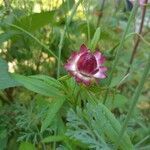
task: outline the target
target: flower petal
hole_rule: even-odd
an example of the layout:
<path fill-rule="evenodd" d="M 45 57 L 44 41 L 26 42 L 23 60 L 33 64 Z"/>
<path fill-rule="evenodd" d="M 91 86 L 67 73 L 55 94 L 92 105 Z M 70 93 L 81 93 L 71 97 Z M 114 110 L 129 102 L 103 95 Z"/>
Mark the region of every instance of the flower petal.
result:
<path fill-rule="evenodd" d="M 64 66 L 67 71 L 76 71 L 76 65 L 78 60 L 80 56 L 81 55 L 76 52 L 72 53 L 72 54 L 68 60 L 68 62 L 64 65 L 66 66 Z"/>
<path fill-rule="evenodd" d="M 72 74 L 77 82 L 80 83 L 84 83 L 86 85 L 90 85 L 95 79 L 92 77 L 85 76 L 81 74 L 79 73 L 81 72 L 72 72 Z"/>
<path fill-rule="evenodd" d="M 99 68 L 101 72 L 106 72 L 108 70 L 107 67 L 103 66 L 100 66 Z"/>
<path fill-rule="evenodd" d="M 68 61 L 64 66 L 67 71 L 76 71 L 77 60 L 78 61 L 80 57 L 80 56 L 84 54 L 89 52 L 89 51 L 85 45 L 83 43 L 80 47 L 80 51 L 78 52 L 73 52 L 68 60 Z"/>
<path fill-rule="evenodd" d="M 100 65 L 103 64 L 105 62 L 106 58 L 103 56 L 102 55 L 99 51 L 95 51 L 97 52 L 94 52 L 94 55 L 96 59 L 98 66 L 102 66 Z"/>
<path fill-rule="evenodd" d="M 93 77 L 103 79 L 107 77 L 105 73 L 104 72 L 108 69 L 106 67 L 102 67 L 102 69 L 101 67 L 95 75 L 93 75 Z"/>
<path fill-rule="evenodd" d="M 85 53 L 89 51 L 85 45 L 83 43 L 80 47 L 80 51 L 81 53 Z"/>

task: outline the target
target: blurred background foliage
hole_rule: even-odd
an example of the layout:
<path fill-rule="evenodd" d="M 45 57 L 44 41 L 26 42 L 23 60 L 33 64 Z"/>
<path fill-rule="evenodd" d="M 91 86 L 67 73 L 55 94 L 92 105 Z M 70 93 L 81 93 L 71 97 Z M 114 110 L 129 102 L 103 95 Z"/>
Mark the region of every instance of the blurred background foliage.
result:
<path fill-rule="evenodd" d="M 46 45 L 57 57 L 58 55 L 58 46 L 62 32 L 63 32 L 67 17 L 70 15 L 71 10 L 77 1 L 75 0 L 0 0 L 0 57 L 4 59 L 8 62 L 8 66 L 9 72 L 13 72 L 26 75 L 44 74 L 56 78 L 57 62 L 55 58 L 48 52 L 34 39 L 29 35 L 11 26 L 11 24 L 17 25 L 38 39 L 42 43 Z M 54 121 L 53 125 L 49 126 L 42 134 L 42 138 L 39 129 L 40 124 L 45 118 L 49 103 L 51 99 L 28 91 L 22 88 L 9 88 L 3 91 L 0 91 L 0 150 L 9 149 L 13 150 L 18 149 L 22 150 L 26 148 L 34 149 L 33 144 L 35 145 L 37 149 L 44 149 L 42 139 L 49 135 L 55 135 L 56 129 L 61 131 L 63 127 L 55 126 L 56 122 L 60 119 L 59 115 Z M 96 47 L 106 56 L 107 60 L 106 65 L 110 68 L 115 55 L 115 47 L 119 42 L 128 20 L 130 12 L 130 8 L 126 8 L 124 1 L 118 3 L 114 0 L 110 1 L 106 0 L 105 5 L 102 7 L 102 0 L 84 0 L 79 6 L 70 24 L 67 29 L 63 45 L 61 58 L 64 63 L 73 51 L 77 51 L 79 49 L 80 45 L 84 43 L 88 45 L 94 34 L 96 28 L 100 26 L 101 30 L 100 39 Z M 142 71 L 148 56 L 147 54 L 150 48 L 150 47 L 141 41 L 130 72 L 129 76 L 120 83 L 129 65 L 129 61 L 132 51 L 134 43 L 134 38 L 132 36 L 126 40 L 122 51 L 120 57 L 119 63 L 115 71 L 114 77 L 111 85 L 112 89 L 107 105 L 117 117 L 122 122 L 130 104 L 131 96 L 135 89 L 141 76 Z M 150 119 L 150 89 L 150 82 L 146 82 L 141 96 L 132 120 L 130 122 L 129 129 L 130 136 L 133 143 L 141 146 L 141 149 L 145 150 L 150 148 L 149 142 L 150 138 L 150 129 L 148 128 Z M 47 144 L 46 147 L 50 149 L 55 147 L 59 149 L 67 149 L 69 141 L 63 143 L 58 142 L 57 147 L 55 142 L 51 144 Z M 144 25 L 143 36 L 146 41 L 150 41 L 150 26 Z M 129 33 L 135 32 L 135 21 L 133 21 Z M 74 141 L 70 142 L 77 149 L 87 149 L 83 146 L 79 145 L 75 146 Z M 103 96 L 99 94 L 99 89 L 89 89 L 98 94 L 99 100 Z M 61 68 L 61 76 L 65 75 L 66 73 L 62 65 Z M 108 79 L 101 81 L 100 85 L 103 87 Z M 136 19 L 141 17 L 137 15 Z M 1 67 L 0 72 L 2 72 Z"/>

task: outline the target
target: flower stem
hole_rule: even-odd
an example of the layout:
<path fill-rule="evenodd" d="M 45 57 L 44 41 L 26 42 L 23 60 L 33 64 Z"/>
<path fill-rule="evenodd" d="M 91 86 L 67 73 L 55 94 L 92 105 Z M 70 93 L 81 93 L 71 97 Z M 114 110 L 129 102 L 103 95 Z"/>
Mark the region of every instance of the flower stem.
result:
<path fill-rule="evenodd" d="M 130 72 L 131 66 L 133 62 L 134 57 L 135 55 L 140 42 L 141 41 L 139 35 L 136 39 L 133 49 L 131 57 L 129 61 L 129 66 L 127 70 L 126 75 Z M 145 0 L 145 4 L 142 9 L 142 16 L 140 25 L 138 33 L 140 36 L 142 34 L 142 30 L 143 28 L 144 22 L 146 11 L 146 5 L 148 2 L 148 0 Z"/>
<path fill-rule="evenodd" d="M 103 11 L 105 3 L 106 0 L 102 0 L 101 6 L 100 9 L 100 13 L 98 17 L 97 24 L 97 28 L 99 26 L 100 22 L 101 19 L 103 15 Z"/>
<path fill-rule="evenodd" d="M 90 29 L 90 24 L 89 20 L 90 16 L 90 1 L 86 2 L 85 0 L 85 4 L 83 1 L 83 6 L 82 4 L 84 12 L 86 20 L 87 26 L 87 35 L 88 45 L 89 47 L 91 37 L 90 32 L 91 34 Z"/>
<path fill-rule="evenodd" d="M 120 52 L 122 51 L 123 46 L 126 36 L 126 35 L 128 32 L 131 22 L 135 15 L 137 11 L 138 7 L 138 0 L 136 0 L 135 4 L 131 13 L 128 21 L 127 26 L 122 36 L 119 46 L 117 48 L 114 62 L 113 63 L 112 67 L 108 81 L 108 87 L 104 97 L 103 104 L 105 104 L 109 93 L 111 81 L 112 81 L 113 75 L 114 72 L 120 56 Z"/>
<path fill-rule="evenodd" d="M 147 78 L 150 68 L 150 53 L 149 55 L 148 62 L 146 66 L 145 67 L 144 72 L 138 86 L 137 87 L 132 99 L 132 103 L 126 118 L 121 130 L 119 134 L 116 146 L 116 150 L 117 149 L 120 143 L 121 139 L 123 136 L 127 127 L 127 125 L 132 115 L 134 109 L 138 101 L 138 99 L 142 90 L 142 89 L 144 85 L 145 80 L 146 82 L 146 76 Z"/>
<path fill-rule="evenodd" d="M 58 49 L 58 58 L 57 73 L 57 78 L 59 78 L 60 72 L 61 58 L 61 53 L 62 49 L 65 36 L 65 35 L 67 28 L 69 25 L 77 9 L 79 5 L 82 1 L 83 0 L 79 0 L 75 5 L 72 10 L 71 13 L 71 14 L 68 18 L 64 27 L 64 29 L 61 35 L 59 44 Z"/>

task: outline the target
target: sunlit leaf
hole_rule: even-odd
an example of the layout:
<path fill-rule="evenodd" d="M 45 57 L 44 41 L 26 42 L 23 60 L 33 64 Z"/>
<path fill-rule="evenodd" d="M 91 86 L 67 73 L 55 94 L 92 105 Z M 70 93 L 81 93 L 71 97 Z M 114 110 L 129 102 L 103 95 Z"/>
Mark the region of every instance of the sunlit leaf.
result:
<path fill-rule="evenodd" d="M 4 60 L 0 58 L 0 90 L 5 89 L 10 87 L 19 86 L 20 84 L 14 80 L 11 76 L 11 75 L 8 71 L 8 66 L 6 62 L 5 60 L 4 62 Z"/>
<path fill-rule="evenodd" d="M 55 16 L 55 12 L 57 11 L 51 11 L 47 12 L 35 13 L 28 16 L 24 16 L 20 18 L 15 22 L 13 23 L 16 25 L 24 29 L 24 30 L 32 32 L 37 30 L 51 22 L 53 22 L 55 19 L 54 20 Z"/>

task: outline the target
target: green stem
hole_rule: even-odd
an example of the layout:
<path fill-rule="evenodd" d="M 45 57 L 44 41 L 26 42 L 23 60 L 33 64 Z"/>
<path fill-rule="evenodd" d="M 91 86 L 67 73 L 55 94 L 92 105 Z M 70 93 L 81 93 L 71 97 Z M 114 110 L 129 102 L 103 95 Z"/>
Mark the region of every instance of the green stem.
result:
<path fill-rule="evenodd" d="M 86 20 L 87 26 L 87 33 L 88 45 L 90 44 L 91 35 L 90 34 L 90 28 L 89 15 L 90 14 L 89 11 L 89 6 L 90 8 L 89 4 L 90 2 L 87 3 L 86 1 L 84 4 L 86 3 L 87 5 L 88 6 L 83 5 L 83 9 L 85 13 Z"/>
<path fill-rule="evenodd" d="M 43 140 L 42 132 L 41 134 L 37 126 L 36 127 L 37 131 L 39 135 L 41 141 L 40 142 L 42 146 L 42 148 L 43 150 L 47 150 L 45 143 L 44 144 Z"/>
<path fill-rule="evenodd" d="M 149 139 L 150 139 L 150 135 L 147 136 L 140 141 L 135 145 L 136 148 L 140 147 L 140 145 Z"/>
<path fill-rule="evenodd" d="M 90 31 L 90 25 L 88 17 L 87 18 L 87 23 L 88 35 L 88 44 L 90 44 L 90 38 L 91 40 Z"/>
<path fill-rule="evenodd" d="M 138 36 L 135 42 L 131 56 L 130 60 L 129 61 L 129 67 L 127 69 L 126 73 L 127 75 L 130 71 L 132 64 L 134 60 L 134 57 L 137 51 L 139 45 L 141 41 L 140 37 Z M 142 31 L 143 29 L 144 23 L 146 12 L 146 6 L 143 6 L 142 11 L 142 16 L 139 29 L 138 34 L 141 35 L 142 35 Z M 145 0 L 144 4 L 147 4 L 148 2 L 148 0 Z"/>
<path fill-rule="evenodd" d="M 58 57 L 48 48 L 45 44 L 41 43 L 42 42 L 30 33 L 22 28 L 16 25 L 12 24 L 7 24 L 10 26 L 17 29 L 18 30 L 19 30 L 31 37 L 33 39 L 40 45 L 49 53 L 53 56 L 58 60 Z"/>
<path fill-rule="evenodd" d="M 83 0 L 79 0 L 75 5 L 72 10 L 71 13 L 71 14 L 68 18 L 64 27 L 64 29 L 61 35 L 60 40 L 58 47 L 58 59 L 57 74 L 57 78 L 59 78 L 60 72 L 60 68 L 61 62 L 60 64 L 61 60 L 61 53 L 62 49 L 65 36 L 65 35 L 67 28 L 69 25 L 77 9 L 79 5 L 82 1 Z"/>
<path fill-rule="evenodd" d="M 117 149 L 120 143 L 121 139 L 123 136 L 127 127 L 127 125 L 132 115 L 134 109 L 138 101 L 138 99 L 142 90 L 143 86 L 147 76 L 148 76 L 148 75 L 150 68 L 150 53 L 149 55 L 148 62 L 146 66 L 145 67 L 144 72 L 140 81 L 139 85 L 137 87 L 132 99 L 132 103 L 126 118 L 124 123 L 119 134 L 116 146 L 116 150 Z"/>
<path fill-rule="evenodd" d="M 106 0 L 102 0 L 102 3 L 100 0 L 101 4 L 101 7 L 99 11 L 100 13 L 98 17 L 97 23 L 97 27 L 99 27 L 100 21 L 103 15 L 103 11 Z"/>
<path fill-rule="evenodd" d="M 58 81 L 65 81 L 69 79 L 70 78 L 72 77 L 68 75 L 64 75 L 66 76 L 63 76 L 59 78 L 58 77 Z"/>
<path fill-rule="evenodd" d="M 125 38 L 125 39 L 124 43 L 126 41 L 131 37 L 135 35 L 139 37 L 146 45 L 150 46 L 150 43 L 144 39 L 144 37 L 139 34 L 135 32 L 134 32 L 127 34 Z M 116 49 L 120 44 L 120 42 L 119 42 L 114 46 L 113 47 L 113 48 L 108 51 L 111 53 L 113 52 L 113 54 Z"/>
<path fill-rule="evenodd" d="M 126 36 L 126 40 L 127 39 L 133 35 L 137 35 L 146 45 L 150 46 L 150 43 L 144 39 L 144 37 L 142 35 L 135 32 L 129 34 Z"/>
<path fill-rule="evenodd" d="M 113 74 L 114 72 L 120 56 L 120 52 L 122 51 L 124 42 L 126 37 L 126 33 L 127 34 L 131 23 L 133 18 L 134 18 L 135 15 L 137 11 L 138 7 L 138 0 L 136 0 L 136 1 L 135 3 L 132 11 L 128 21 L 127 26 L 122 36 L 121 41 L 118 47 L 117 47 L 115 59 L 113 63 L 112 67 L 108 81 L 108 88 L 105 94 L 103 102 L 105 104 L 107 99 L 110 88 L 111 80 L 112 82 Z"/>

